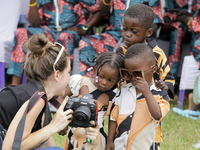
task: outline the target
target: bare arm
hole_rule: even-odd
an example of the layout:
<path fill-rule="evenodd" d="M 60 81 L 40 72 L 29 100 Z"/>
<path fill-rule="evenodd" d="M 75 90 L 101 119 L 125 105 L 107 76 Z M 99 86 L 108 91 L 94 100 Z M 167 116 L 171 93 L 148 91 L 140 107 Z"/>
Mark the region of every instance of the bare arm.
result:
<path fill-rule="evenodd" d="M 117 123 L 116 121 L 111 121 L 110 119 L 109 123 L 108 136 L 107 141 L 106 150 L 114 150 L 114 138 L 116 133 Z"/>
<path fill-rule="evenodd" d="M 85 94 L 89 94 L 89 90 L 87 86 L 82 86 L 79 91 L 80 96 L 81 95 Z"/>
<path fill-rule="evenodd" d="M 23 150 L 32 149 L 36 147 L 55 133 L 56 133 L 64 128 L 71 122 L 72 114 L 72 110 L 68 110 L 64 112 L 63 109 L 68 99 L 65 99 L 58 110 L 50 123 L 46 126 L 35 132 L 31 133 L 33 127 L 36 120 L 38 116 L 42 110 L 46 102 L 42 99 L 38 101 L 27 115 L 26 118 L 23 136 L 22 135 L 21 149 Z M 24 103 L 15 116 L 10 125 L 7 132 L 6 136 L 4 140 L 2 149 L 5 150 L 9 150 L 12 148 L 12 144 L 14 140 L 14 136 L 19 122 L 21 119 L 28 104 L 28 100 L 26 103 Z"/>
<path fill-rule="evenodd" d="M 41 19 L 40 19 L 37 7 L 37 5 L 33 7 L 30 7 L 29 13 L 28 16 L 28 20 L 32 27 L 40 27 L 41 23 Z M 30 4 L 32 4 L 36 2 L 36 0 L 30 0 Z"/>
<path fill-rule="evenodd" d="M 100 9 L 101 13 L 104 13 L 102 14 L 107 13 L 110 11 L 110 5 L 105 5 L 103 2 L 103 0 L 102 0 L 100 4 Z M 107 4 L 111 3 L 111 0 L 104 0 L 105 3 Z"/>
<path fill-rule="evenodd" d="M 94 13 L 91 18 L 88 22 L 87 24 L 89 27 L 89 29 L 91 29 L 100 22 L 101 22 L 101 15 L 99 11 L 98 11 Z"/>
<path fill-rule="evenodd" d="M 101 14 L 99 12 L 95 12 L 92 16 L 90 20 L 89 20 L 87 24 L 90 31 L 90 29 L 91 29 L 101 21 Z M 82 29 L 82 28 L 77 26 L 73 26 L 68 29 L 70 31 L 74 31 L 78 33 L 79 35 L 83 35 L 87 33 L 87 31 Z"/>

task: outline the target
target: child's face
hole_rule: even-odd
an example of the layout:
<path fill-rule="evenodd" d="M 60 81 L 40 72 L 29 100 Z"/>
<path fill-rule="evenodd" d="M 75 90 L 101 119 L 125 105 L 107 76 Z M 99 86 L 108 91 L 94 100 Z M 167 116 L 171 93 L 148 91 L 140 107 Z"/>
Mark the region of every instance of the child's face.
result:
<path fill-rule="evenodd" d="M 146 36 L 146 31 L 145 27 L 141 26 L 141 25 L 140 21 L 136 18 L 129 17 L 127 14 L 124 18 L 123 23 L 122 33 L 122 37 L 126 46 L 130 47 L 132 45 L 138 43 L 145 43 L 145 39 L 147 35 Z"/>
<path fill-rule="evenodd" d="M 140 72 L 140 75 L 139 76 L 145 79 L 148 83 L 150 86 L 152 83 L 152 78 L 155 71 L 154 66 L 156 65 L 149 64 L 139 58 L 126 58 L 124 62 L 125 63 L 125 67 L 130 73 L 136 75 L 134 74 L 139 74 Z M 136 80 L 135 76 L 131 76 L 130 78 L 130 82 L 133 83 L 134 83 L 134 80 Z M 144 73 L 142 76 L 142 72 Z M 144 74 L 144 78 L 143 76 Z M 139 73 L 136 73 L 137 72 Z"/>
<path fill-rule="evenodd" d="M 97 88 L 101 91 L 107 91 L 111 89 L 118 81 L 119 77 L 119 73 L 118 69 L 114 68 L 112 68 L 108 65 L 106 64 L 102 66 L 99 70 L 98 78 L 98 82 L 96 84 Z"/>

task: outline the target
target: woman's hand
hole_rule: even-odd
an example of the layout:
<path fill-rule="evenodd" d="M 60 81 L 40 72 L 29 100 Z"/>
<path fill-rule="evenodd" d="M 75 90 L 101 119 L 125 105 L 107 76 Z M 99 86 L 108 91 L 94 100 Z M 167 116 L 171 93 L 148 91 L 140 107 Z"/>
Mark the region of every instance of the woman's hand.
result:
<path fill-rule="evenodd" d="M 68 100 L 68 98 L 65 98 L 61 105 L 57 111 L 50 124 L 52 125 L 52 130 L 56 131 L 54 132 L 56 133 L 62 130 L 68 126 L 68 125 L 72 120 L 73 115 L 72 117 L 73 111 L 71 109 L 64 111 L 64 108 Z"/>
<path fill-rule="evenodd" d="M 86 132 L 85 135 L 87 139 L 88 137 L 91 141 L 91 143 L 86 143 L 85 148 L 87 150 L 91 150 L 97 146 L 99 142 L 99 125 L 97 125 L 97 126 L 93 128 L 94 127 L 90 127 L 86 128 Z M 93 124 L 94 124 L 94 122 L 90 123 Z"/>

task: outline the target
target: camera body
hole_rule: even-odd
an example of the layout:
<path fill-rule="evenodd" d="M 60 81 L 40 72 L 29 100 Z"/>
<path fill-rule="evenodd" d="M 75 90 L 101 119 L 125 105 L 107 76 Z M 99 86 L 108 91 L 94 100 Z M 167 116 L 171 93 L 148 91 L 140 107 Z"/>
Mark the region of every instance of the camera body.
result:
<path fill-rule="evenodd" d="M 71 97 L 69 98 L 67 103 L 64 108 L 64 111 L 68 109 L 72 109 L 74 111 L 73 116 L 72 122 L 68 125 L 70 126 L 75 127 L 85 127 L 83 128 L 89 127 L 93 127 L 97 125 L 97 117 L 98 111 L 97 102 L 93 99 L 93 95 L 91 94 L 84 94 L 81 98 L 75 97 Z M 90 124 L 90 121 L 95 121 L 95 125 Z"/>

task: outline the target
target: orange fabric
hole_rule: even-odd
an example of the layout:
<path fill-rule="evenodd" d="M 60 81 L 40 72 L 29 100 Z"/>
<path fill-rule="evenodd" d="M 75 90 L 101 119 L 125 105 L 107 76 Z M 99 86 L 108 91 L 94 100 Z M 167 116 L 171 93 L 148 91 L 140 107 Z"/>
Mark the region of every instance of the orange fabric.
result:
<path fill-rule="evenodd" d="M 113 102 L 111 102 L 108 107 L 107 112 L 106 110 L 105 116 L 109 116 L 110 114 L 111 109 Z"/>
<path fill-rule="evenodd" d="M 122 56 L 124 56 L 127 50 L 124 46 L 121 46 L 121 47 L 123 50 L 124 55 Z"/>
<path fill-rule="evenodd" d="M 114 119 L 116 122 L 118 117 L 119 111 L 119 106 L 116 105 L 113 109 L 111 114 L 113 119 Z"/>
<path fill-rule="evenodd" d="M 162 126 L 158 125 L 156 134 L 155 141 L 157 143 L 161 143 L 162 139 L 162 132 L 161 127 Z"/>
<path fill-rule="evenodd" d="M 78 147 L 82 146 L 85 141 L 86 143 L 86 139 L 85 135 L 81 134 L 78 130 L 81 128 L 77 128 L 74 132 L 74 134 L 73 134 L 75 139 L 77 140 L 77 147 Z"/>
<path fill-rule="evenodd" d="M 136 108 L 135 110 L 133 120 L 132 118 L 130 133 L 128 139 L 131 139 L 127 141 L 127 150 L 130 149 L 135 139 L 140 132 L 149 124 L 150 124 L 153 120 L 150 115 L 148 109 L 148 105 L 147 107 L 146 100 L 144 99 L 140 99 L 142 100 L 137 100 L 136 104 Z M 140 118 L 141 117 L 143 118 Z"/>
<path fill-rule="evenodd" d="M 64 145 L 64 150 L 67 150 L 68 146 L 68 138 L 66 138 Z"/>

